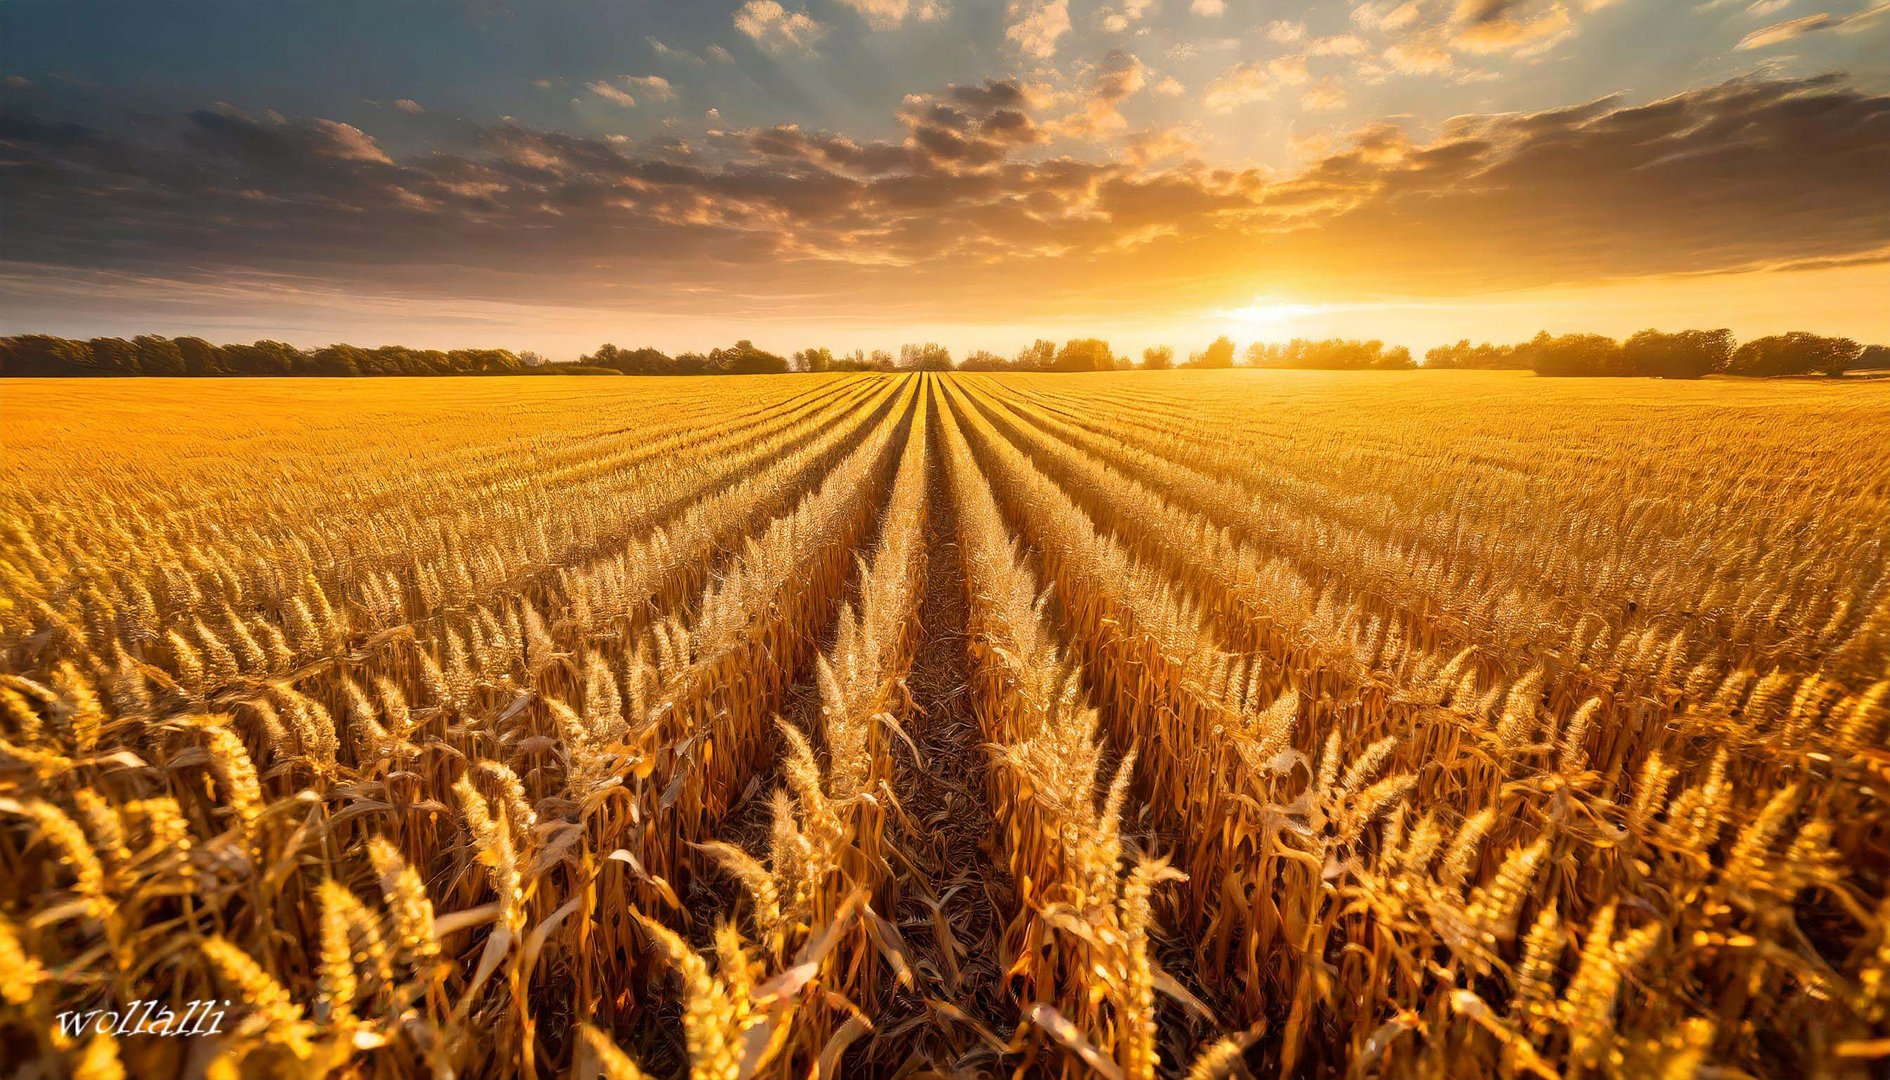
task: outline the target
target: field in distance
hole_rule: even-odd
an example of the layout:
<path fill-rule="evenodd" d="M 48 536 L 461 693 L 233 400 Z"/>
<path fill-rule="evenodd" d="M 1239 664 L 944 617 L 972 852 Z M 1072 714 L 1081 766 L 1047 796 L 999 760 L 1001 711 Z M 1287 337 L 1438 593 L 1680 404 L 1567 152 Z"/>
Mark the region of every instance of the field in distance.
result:
<path fill-rule="evenodd" d="M 1512 373 L 1180 372 L 1081 375 L 821 375 L 694 379 L 56 380 L 0 382 L 0 1058 L 40 1076 L 1184 1076 L 1869 1076 L 1890 1060 L 1890 451 L 1890 383 L 1553 380 Z M 158 1011 L 219 1002 L 217 1024 Z"/>

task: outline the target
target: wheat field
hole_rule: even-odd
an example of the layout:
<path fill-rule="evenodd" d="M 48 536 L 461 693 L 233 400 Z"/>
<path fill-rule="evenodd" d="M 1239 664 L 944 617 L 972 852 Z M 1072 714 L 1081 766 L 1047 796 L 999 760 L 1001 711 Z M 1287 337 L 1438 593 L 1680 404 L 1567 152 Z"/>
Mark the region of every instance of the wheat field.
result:
<path fill-rule="evenodd" d="M 1100 1076 L 1674 1077 L 1873 1076 L 1890 1060 L 1890 384 L 1560 381 L 1507 373 L 1164 372 L 1077 376 L 857 375 L 682 379 L 12 380 L 0 395 L 0 1061 L 17 1077 Z M 149 1007 L 217 1002 L 215 1033 L 169 1031 Z"/>

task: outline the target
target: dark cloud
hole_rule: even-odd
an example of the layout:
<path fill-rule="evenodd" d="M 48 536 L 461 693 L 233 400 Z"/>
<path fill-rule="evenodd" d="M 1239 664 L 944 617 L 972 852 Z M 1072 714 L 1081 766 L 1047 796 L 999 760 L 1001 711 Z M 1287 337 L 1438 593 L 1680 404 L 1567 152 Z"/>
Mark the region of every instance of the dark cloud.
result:
<path fill-rule="evenodd" d="M 1714 271 L 1882 257 L 1890 238 L 1890 97 L 1829 78 L 1735 81 L 1640 105 L 1611 98 L 1555 111 L 1459 117 L 1425 142 L 1390 124 L 1364 129 L 1293 177 L 1206 167 L 1169 149 L 1109 162 L 1027 156 L 1041 135 L 1022 88 L 994 83 L 908 99 L 899 112 L 903 141 L 868 141 L 791 126 L 722 133 L 702 145 L 589 138 L 508 123 L 485 129 L 461 149 L 393 154 L 362 130 L 334 122 L 209 108 L 169 125 L 89 125 L 15 112 L 0 113 L 0 199 L 7 207 L 7 259 L 59 273 L 298 273 L 354 286 L 449 294 L 472 286 L 522 300 L 584 296 L 652 300 L 724 310 L 744 296 L 791 292 L 840 304 L 1032 305 L 1060 292 L 1133 301 L 1182 298 L 1203 281 L 1276 277 L 1309 288 L 1443 294 L 1649 274 Z"/>
<path fill-rule="evenodd" d="M 310 157 L 385 164 L 392 163 L 373 139 L 354 126 L 325 119 L 292 121 L 272 112 L 256 118 L 227 105 L 188 114 L 193 127 L 186 139 L 194 146 L 212 154 L 223 154 L 263 169 L 305 165 Z"/>
<path fill-rule="evenodd" d="M 1028 93 L 1013 82 L 988 82 L 979 88 L 950 87 L 942 99 L 921 93 L 906 96 L 898 116 L 908 130 L 906 145 L 929 166 L 957 171 L 987 168 L 1002 160 L 1016 148 L 1041 141 L 1041 131 L 1026 109 L 1030 102 Z"/>
<path fill-rule="evenodd" d="M 1022 84 L 1015 80 L 988 80 L 981 85 L 973 86 L 954 85 L 948 89 L 948 95 L 954 102 L 982 113 L 987 113 L 1001 109 L 1016 109 L 1029 104 L 1029 96 Z"/>
<path fill-rule="evenodd" d="M 1147 83 L 1147 69 L 1135 55 L 1117 49 L 1107 55 L 1095 74 L 1093 92 L 1096 97 L 1111 104 L 1122 101 L 1139 91 Z"/>

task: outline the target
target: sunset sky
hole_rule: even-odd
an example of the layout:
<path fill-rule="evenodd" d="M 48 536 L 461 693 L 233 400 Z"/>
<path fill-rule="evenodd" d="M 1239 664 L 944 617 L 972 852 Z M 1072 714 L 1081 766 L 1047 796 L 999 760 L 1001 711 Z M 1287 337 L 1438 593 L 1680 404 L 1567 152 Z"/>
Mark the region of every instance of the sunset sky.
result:
<path fill-rule="evenodd" d="M 213 339 L 505 346 L 569 358 L 602 342 L 700 350 L 744 336 L 767 348 L 889 348 L 921 338 L 1010 352 L 1035 337 L 1103 336 L 1124 353 L 1159 341 L 1196 349 L 1212 337 L 1373 336 L 1419 348 L 1463 336 L 1513 341 L 1535 332 L 1729 326 L 1742 336 L 1798 328 L 1890 341 L 1890 0 L 1109 0 L 395 0 L 6 1 L 0 12 L 0 333 L 196 333 Z"/>

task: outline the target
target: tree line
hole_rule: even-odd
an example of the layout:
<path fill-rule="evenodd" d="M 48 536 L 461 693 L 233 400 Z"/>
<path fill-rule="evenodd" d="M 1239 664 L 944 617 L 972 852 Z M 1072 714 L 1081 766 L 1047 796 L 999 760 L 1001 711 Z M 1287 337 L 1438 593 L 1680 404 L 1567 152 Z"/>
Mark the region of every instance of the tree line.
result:
<path fill-rule="evenodd" d="M 1621 342 L 1599 334 L 1551 335 L 1544 331 L 1529 341 L 1512 345 L 1473 344 L 1467 339 L 1428 351 L 1424 366 L 1428 369 L 1527 369 L 1546 376 L 1600 376 L 1693 379 L 1715 374 L 1761 377 L 1819 374 L 1837 376 L 1847 371 L 1890 368 L 1890 346 L 1864 346 L 1852 339 L 1797 332 L 1768 336 L 1738 343 L 1728 329 L 1710 331 L 1693 330 L 1674 333 L 1644 330 Z"/>
<path fill-rule="evenodd" d="M 537 354 L 499 349 L 426 350 L 397 346 L 366 348 L 338 344 L 315 349 L 300 349 L 282 342 L 265 340 L 247 344 L 214 345 L 199 337 L 168 338 L 157 336 L 79 340 L 43 335 L 0 337 L 0 376 L 136 376 L 177 377 L 226 376 L 329 376 L 519 375 L 550 370 L 569 374 L 572 365 L 553 367 Z"/>
<path fill-rule="evenodd" d="M 747 339 L 725 348 L 671 355 L 650 347 L 626 349 L 608 343 L 572 363 L 551 362 L 534 352 L 497 349 L 428 350 L 396 346 L 365 348 L 340 344 L 305 350 L 275 340 L 216 346 L 199 337 L 146 336 L 81 340 L 44 335 L 0 336 L 0 376 L 385 376 L 557 374 L 688 375 L 863 371 L 1017 371 L 1072 372 L 1142 369 L 1253 367 L 1310 370 L 1407 370 L 1419 367 L 1408 349 L 1374 340 L 1296 339 L 1282 343 L 1254 342 L 1242 354 L 1226 335 L 1179 360 L 1172 346 L 1143 349 L 1139 364 L 1101 339 L 1037 340 L 1011 356 L 978 349 L 957 362 L 944 344 L 904 344 L 897 353 L 880 350 L 836 354 L 828 348 L 806 348 L 784 356 L 758 348 Z M 1473 344 L 1467 339 L 1428 351 L 1422 369 L 1524 369 L 1548 376 L 1632 376 L 1691 379 L 1713 374 L 1752 376 L 1840 375 L 1847 371 L 1890 368 L 1890 347 L 1797 331 L 1737 343 L 1729 330 L 1666 332 L 1645 330 L 1621 342 L 1599 334 L 1549 335 L 1513 345 Z"/>

